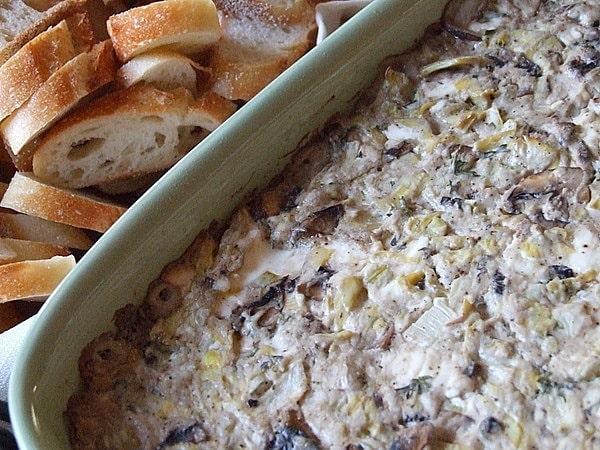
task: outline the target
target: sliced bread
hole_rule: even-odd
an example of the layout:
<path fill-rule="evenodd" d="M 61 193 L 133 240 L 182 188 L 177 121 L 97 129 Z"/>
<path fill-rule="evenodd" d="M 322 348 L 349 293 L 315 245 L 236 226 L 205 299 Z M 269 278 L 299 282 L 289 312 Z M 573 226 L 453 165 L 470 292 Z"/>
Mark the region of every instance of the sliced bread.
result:
<path fill-rule="evenodd" d="M 65 224 L 80 228 L 88 229 L 100 232 L 104 232 L 126 211 L 125 207 L 101 199 L 83 192 L 60 188 L 48 184 L 36 179 L 32 174 L 17 172 L 11 181 L 1 201 L 0 206 L 22 213 Z"/>
<path fill-rule="evenodd" d="M 46 80 L 76 54 L 71 34 L 65 20 L 57 25 L 38 35 L 24 46 L 4 64 L 0 68 L 0 96 L 3 100 L 0 104 L 0 122 L 24 103 Z"/>
<path fill-rule="evenodd" d="M 18 300 L 23 300 L 42 301 L 46 299 L 76 264 L 74 256 L 70 255 L 68 256 L 55 256 L 48 259 L 23 261 L 2 265 L 0 265 L 0 303 Z"/>
<path fill-rule="evenodd" d="M 20 171 L 31 171 L 31 158 L 34 148 L 26 148 L 26 146 L 77 105 L 80 101 L 115 79 L 117 67 L 111 42 L 107 40 L 97 44 L 88 52 L 81 53 L 69 61 L 49 77 L 37 91 L 19 108 L 0 124 L 0 131 L 6 147 L 13 158 L 16 166 Z"/>
<path fill-rule="evenodd" d="M 43 12 L 40 12 L 28 6 L 21 0 L 11 0 L 2 2 L 6 4 L 6 8 L 0 8 L 0 65 L 2 65 L 22 47 L 36 36 L 52 26 L 76 14 L 86 12 L 86 0 L 63 0 Z"/>
<path fill-rule="evenodd" d="M 162 90 L 168 91 L 179 87 L 183 87 L 195 94 L 198 90 L 199 73 L 202 74 L 207 71 L 193 60 L 186 56 L 180 53 L 166 50 L 154 50 L 137 56 L 127 62 L 119 68 L 117 78 L 119 85 L 125 88 L 140 82 L 145 82 L 150 83 Z"/>
<path fill-rule="evenodd" d="M 161 0 L 142 6 L 129 9 L 121 13 L 113 15 L 107 20 L 107 30 L 112 40 L 117 55 L 121 62 L 125 62 L 137 55 L 158 48 L 163 48 L 187 54 L 200 52 L 218 41 L 221 36 L 221 29 L 216 8 L 212 0 Z"/>
<path fill-rule="evenodd" d="M 238 2 L 221 0 L 216 4 L 223 13 L 221 21 L 224 36 L 214 48 L 209 64 L 213 71 L 214 81 L 214 91 L 231 100 L 249 100 L 313 46 L 315 41 L 316 25 L 314 14 L 314 6 L 306 0 L 281 1 L 253 0 L 246 0 Z"/>
<path fill-rule="evenodd" d="M 80 250 L 88 250 L 94 242 L 84 230 L 70 226 L 23 214 L 18 213 L 0 212 L 0 237 L 50 243 L 68 248 Z"/>
<path fill-rule="evenodd" d="M 67 256 L 71 253 L 66 248 L 58 245 L 48 243 L 8 238 L 0 238 L 0 265 L 21 261 L 32 260 L 47 259 L 56 256 Z"/>
<path fill-rule="evenodd" d="M 213 93 L 207 93 L 195 100 L 189 91 L 182 88 L 168 92 L 160 90 L 150 84 L 142 83 L 123 90 L 111 92 L 76 111 L 55 125 L 40 141 L 33 159 L 33 171 L 36 176 L 47 182 L 72 188 L 80 188 L 154 172 L 170 167 L 190 150 L 200 140 L 233 113 L 235 106 L 230 102 Z"/>

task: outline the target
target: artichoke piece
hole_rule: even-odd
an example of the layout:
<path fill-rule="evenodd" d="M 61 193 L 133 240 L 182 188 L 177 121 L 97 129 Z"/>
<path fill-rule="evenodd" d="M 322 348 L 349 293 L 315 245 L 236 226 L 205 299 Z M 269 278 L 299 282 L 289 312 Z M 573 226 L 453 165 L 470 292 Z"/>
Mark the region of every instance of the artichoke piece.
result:
<path fill-rule="evenodd" d="M 445 298 L 438 297 L 433 300 L 433 306 L 422 314 L 404 333 L 405 339 L 423 345 L 429 345 L 438 339 L 441 335 L 440 331 L 457 318 L 457 315 L 448 305 Z"/>
<path fill-rule="evenodd" d="M 452 68 L 458 68 L 462 66 L 468 66 L 479 65 L 484 66 L 489 64 L 490 60 L 484 56 L 476 55 L 470 55 L 466 56 L 462 56 L 438 61 L 437 61 L 423 67 L 420 72 L 421 76 L 425 77 L 435 72 Z"/>
<path fill-rule="evenodd" d="M 349 277 L 342 280 L 338 293 L 334 296 L 334 303 L 336 310 L 341 309 L 346 312 L 350 312 L 355 310 L 362 306 L 366 300 L 367 296 L 367 291 L 363 284 L 362 278 L 352 276 L 354 277 Z"/>

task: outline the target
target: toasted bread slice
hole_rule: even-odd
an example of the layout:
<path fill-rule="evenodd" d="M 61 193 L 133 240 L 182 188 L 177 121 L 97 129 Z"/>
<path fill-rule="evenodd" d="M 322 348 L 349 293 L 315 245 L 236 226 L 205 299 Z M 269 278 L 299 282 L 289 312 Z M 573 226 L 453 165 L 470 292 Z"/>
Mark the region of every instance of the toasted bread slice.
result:
<path fill-rule="evenodd" d="M 76 55 L 71 34 L 65 20 L 37 36 L 23 47 L 4 64 L 0 68 L 0 96 L 3 100 L 0 104 L 0 122 L 25 102 L 48 78 L 68 61 Z"/>
<path fill-rule="evenodd" d="M 4 64 L 13 55 L 28 42 L 47 29 L 63 20 L 73 16 L 73 15 L 86 12 L 86 0 L 63 0 L 58 3 L 47 10 L 41 13 L 26 5 L 20 0 L 11 0 L 9 5 L 5 8 L 0 9 L 0 23 L 0 65 Z"/>
<path fill-rule="evenodd" d="M 77 105 L 80 101 L 115 79 L 117 67 L 111 44 L 108 40 L 95 45 L 89 52 L 81 53 L 69 61 L 53 74 L 48 79 L 22 106 L 0 124 L 0 133 L 9 152 L 13 158 L 18 169 L 24 171 L 30 171 L 33 148 L 26 149 L 26 146 Z"/>
<path fill-rule="evenodd" d="M 218 41 L 221 36 L 221 29 L 216 8 L 212 0 L 163 0 L 127 10 L 109 17 L 107 24 L 107 30 L 112 40 L 117 55 L 121 62 L 125 62 L 137 55 L 158 48 L 163 48 L 187 54 L 200 52 Z"/>
<path fill-rule="evenodd" d="M 93 243 L 92 239 L 81 229 L 70 226 L 23 214 L 15 213 L 0 212 L 0 237 L 50 243 L 71 249 L 88 250 Z"/>
<path fill-rule="evenodd" d="M 55 125 L 40 141 L 33 159 L 33 171 L 36 176 L 51 183 L 73 188 L 85 187 L 154 172 L 170 167 L 206 135 L 233 113 L 235 106 L 230 102 L 213 93 L 206 93 L 196 101 L 188 90 L 181 88 L 168 92 L 160 90 L 148 84 L 141 83 L 124 90 L 111 92 L 80 109 Z"/>
<path fill-rule="evenodd" d="M 213 69 L 214 83 L 213 90 L 226 98 L 233 100 L 249 100 L 313 46 L 315 41 L 316 25 L 313 5 L 306 0 L 295 0 L 288 2 L 260 0 L 246 0 L 238 2 L 219 0 L 216 5 L 224 12 L 221 22 L 223 29 L 223 37 L 215 47 L 209 65 Z"/>
<path fill-rule="evenodd" d="M 7 238 L 0 238 L 0 265 L 22 261 L 31 260 L 47 259 L 56 256 L 67 256 L 71 253 L 66 248 L 58 245 L 48 243 Z"/>
<path fill-rule="evenodd" d="M 36 179 L 32 174 L 17 172 L 11 181 L 0 203 L 1 207 L 13 209 L 18 212 L 69 225 L 80 228 L 88 229 L 100 232 L 104 232 L 126 211 L 125 207 L 100 199 L 80 191 L 69 190 L 53 186 Z"/>
<path fill-rule="evenodd" d="M 0 265 L 0 303 L 3 303 L 16 300 L 27 300 L 42 301 L 46 299 L 76 264 L 75 258 L 71 255 L 67 256 L 56 256 L 48 259 L 38 260 L 23 261 L 2 265 Z"/>
<path fill-rule="evenodd" d="M 117 76 L 117 82 L 121 87 L 126 88 L 140 82 L 150 83 L 162 90 L 168 91 L 182 86 L 196 95 L 200 82 L 208 78 L 208 69 L 201 66 L 193 60 L 181 53 L 165 50 L 154 50 L 135 57 L 119 68 Z"/>

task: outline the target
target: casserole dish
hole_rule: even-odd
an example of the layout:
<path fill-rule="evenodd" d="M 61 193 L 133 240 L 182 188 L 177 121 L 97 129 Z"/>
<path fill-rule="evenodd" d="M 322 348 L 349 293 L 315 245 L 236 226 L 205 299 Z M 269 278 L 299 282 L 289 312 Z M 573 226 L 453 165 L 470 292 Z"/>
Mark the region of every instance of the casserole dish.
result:
<path fill-rule="evenodd" d="M 139 301 L 163 266 L 179 256 L 199 232 L 215 220 L 223 221 L 247 193 L 267 183 L 270 178 L 281 170 L 298 144 L 336 112 L 347 109 L 359 91 L 370 83 L 381 60 L 410 46 L 423 32 L 426 26 L 439 19 L 445 0 L 375 0 L 264 90 L 179 163 L 142 197 L 81 261 L 44 306 L 26 344 L 19 355 L 12 377 L 9 395 L 10 411 L 16 437 L 20 447 L 28 449 L 68 448 L 68 439 L 62 416 L 68 398 L 78 385 L 77 359 L 84 345 L 100 333 L 110 328 L 114 311 L 126 304 Z"/>

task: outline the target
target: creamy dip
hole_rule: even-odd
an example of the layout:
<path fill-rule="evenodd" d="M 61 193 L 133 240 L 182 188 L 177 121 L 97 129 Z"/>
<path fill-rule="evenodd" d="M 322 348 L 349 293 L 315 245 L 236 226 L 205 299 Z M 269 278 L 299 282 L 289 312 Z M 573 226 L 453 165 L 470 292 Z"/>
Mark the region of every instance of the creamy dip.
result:
<path fill-rule="evenodd" d="M 581 2 L 571 0 L 515 2 L 490 0 L 474 22 L 464 23 L 450 16 L 408 53 L 388 60 L 377 83 L 363 95 L 356 110 L 336 120 L 296 154 L 292 163 L 269 187 L 240 206 L 223 232 L 203 232 L 182 258 L 166 268 L 141 306 L 128 306 L 116 315 L 117 332 L 104 334 L 89 344 L 79 360 L 83 387 L 70 400 L 66 414 L 74 448 L 126 448 L 413 449 L 600 448 L 600 183 L 599 179 L 600 3 L 596 0 Z"/>

